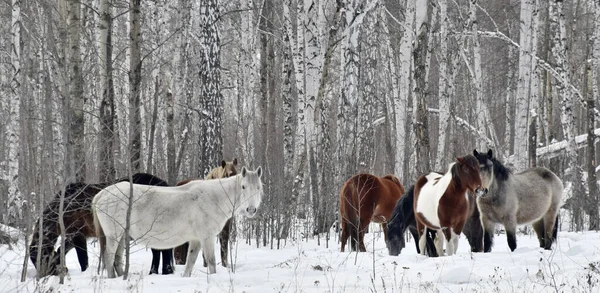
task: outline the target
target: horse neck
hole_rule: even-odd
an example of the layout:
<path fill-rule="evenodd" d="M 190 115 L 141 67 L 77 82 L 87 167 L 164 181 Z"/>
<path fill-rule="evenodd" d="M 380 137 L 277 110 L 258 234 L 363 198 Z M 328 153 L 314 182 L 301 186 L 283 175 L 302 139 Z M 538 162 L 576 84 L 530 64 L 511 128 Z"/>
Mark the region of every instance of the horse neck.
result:
<path fill-rule="evenodd" d="M 220 201 L 215 201 L 219 203 L 219 208 L 230 215 L 239 212 L 240 208 L 240 204 L 243 200 L 242 197 L 240 184 L 241 180 L 241 174 L 239 175 L 222 178 L 217 178 L 210 180 L 206 180 L 203 182 L 211 184 L 215 188 L 217 197 L 226 197 L 227 200 Z"/>
<path fill-rule="evenodd" d="M 454 173 L 452 169 L 457 168 L 458 168 L 458 165 L 454 165 L 449 172 L 451 172 L 452 176 L 452 179 L 447 189 L 447 193 L 449 191 L 453 194 L 457 194 L 461 195 L 466 193 L 468 188 L 462 182 L 458 176 L 453 174 Z"/>

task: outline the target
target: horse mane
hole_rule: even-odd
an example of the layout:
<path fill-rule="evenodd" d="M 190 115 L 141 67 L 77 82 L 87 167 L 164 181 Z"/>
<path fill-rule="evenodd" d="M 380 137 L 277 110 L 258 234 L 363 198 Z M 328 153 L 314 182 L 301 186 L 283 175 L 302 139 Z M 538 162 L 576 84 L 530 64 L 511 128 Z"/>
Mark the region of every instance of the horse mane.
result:
<path fill-rule="evenodd" d="M 493 158 L 489 158 L 492 162 L 494 175 L 498 181 L 504 181 L 508 180 L 509 175 L 513 173 L 514 172 L 510 169 L 504 166 L 499 160 L 494 157 Z"/>

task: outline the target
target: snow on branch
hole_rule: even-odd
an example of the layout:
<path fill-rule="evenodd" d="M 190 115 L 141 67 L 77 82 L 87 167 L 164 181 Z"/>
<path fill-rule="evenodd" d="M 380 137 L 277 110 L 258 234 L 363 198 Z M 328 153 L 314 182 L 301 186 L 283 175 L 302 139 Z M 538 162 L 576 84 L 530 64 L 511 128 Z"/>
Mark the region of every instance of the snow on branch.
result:
<path fill-rule="evenodd" d="M 561 140 L 563 141 L 553 143 L 547 146 L 537 148 L 536 153 L 538 157 L 551 158 L 555 157 L 561 154 L 561 151 L 566 149 L 568 145 L 568 140 Z M 587 145 L 586 144 L 588 134 L 587 133 L 575 137 L 577 148 L 581 148 Z M 594 136 L 600 136 L 600 128 L 594 129 Z"/>
<path fill-rule="evenodd" d="M 465 120 L 457 116 L 453 116 L 458 125 L 477 135 L 480 139 L 484 140 L 488 146 L 493 146 L 495 145 L 491 139 L 487 137 L 487 136 L 472 125 L 471 125 Z"/>
<path fill-rule="evenodd" d="M 529 54 L 533 57 L 540 66 L 550 72 L 553 77 L 564 86 L 577 96 L 579 101 L 582 105 L 586 106 L 586 102 L 581 93 L 573 84 L 562 78 L 555 68 L 547 62 L 539 57 L 535 53 L 531 52 Z M 478 34 L 485 37 L 495 38 L 503 40 L 516 47 L 520 49 L 520 45 L 500 31 L 478 31 Z M 596 121 L 600 121 L 600 113 L 598 109 L 594 109 L 594 114 Z"/>

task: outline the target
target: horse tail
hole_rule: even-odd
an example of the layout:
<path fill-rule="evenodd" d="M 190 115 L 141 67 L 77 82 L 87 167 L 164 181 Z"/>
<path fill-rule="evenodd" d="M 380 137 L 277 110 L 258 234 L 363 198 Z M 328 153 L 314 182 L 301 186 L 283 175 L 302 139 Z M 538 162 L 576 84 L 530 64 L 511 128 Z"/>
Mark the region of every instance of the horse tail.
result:
<path fill-rule="evenodd" d="M 99 262 L 97 270 L 99 275 L 101 270 L 104 254 L 106 247 L 106 237 L 99 221 L 97 214 L 97 209 L 95 205 L 92 205 L 93 215 L 93 219 L 95 230 L 100 246 L 100 253 Z"/>
<path fill-rule="evenodd" d="M 360 221 L 358 213 L 359 213 L 359 200 L 358 187 L 352 182 L 348 182 L 344 187 L 341 198 L 345 213 L 342 215 L 343 219 L 342 220 L 349 222 L 348 229 L 349 235 L 351 243 L 351 247 L 352 251 L 357 251 L 359 250 L 358 246 L 359 238 Z"/>

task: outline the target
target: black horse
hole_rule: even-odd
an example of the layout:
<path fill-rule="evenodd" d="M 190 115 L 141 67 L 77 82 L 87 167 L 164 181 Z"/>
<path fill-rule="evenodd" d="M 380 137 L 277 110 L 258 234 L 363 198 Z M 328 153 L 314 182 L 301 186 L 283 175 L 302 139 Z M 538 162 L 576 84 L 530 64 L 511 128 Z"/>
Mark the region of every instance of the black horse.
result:
<path fill-rule="evenodd" d="M 43 232 L 42 240 L 40 240 L 39 229 L 39 218 L 35 227 L 30 246 L 30 258 L 37 270 L 39 276 L 59 275 L 60 253 L 63 248 L 66 254 L 75 247 L 82 272 L 86 270 L 89 266 L 87 250 L 87 237 L 96 237 L 93 221 L 93 217 L 91 204 L 94 196 L 102 189 L 117 182 L 129 181 L 129 177 L 125 177 L 114 182 L 93 184 L 80 182 L 68 184 L 65 189 L 64 198 L 64 214 L 63 219 L 66 230 L 65 247 L 60 247 L 54 252 L 54 246 L 60 236 L 59 215 L 59 208 L 61 192 L 58 192 L 54 199 L 48 203 L 43 212 L 42 220 Z M 161 252 L 163 257 L 163 274 L 172 274 L 174 270 L 172 249 L 164 250 L 156 250 L 152 249 L 153 257 L 150 274 L 158 274 L 158 269 Z M 132 175 L 133 183 L 157 186 L 169 186 L 164 180 L 147 173 L 137 173 Z M 41 266 L 37 268 L 37 261 L 38 253 L 40 253 Z"/>
<path fill-rule="evenodd" d="M 386 244 L 390 255 L 397 256 L 405 246 L 404 234 L 407 228 L 414 238 L 417 252 L 420 254 L 418 233 L 416 226 L 416 220 L 414 216 L 414 184 L 408 190 L 397 202 L 387 227 L 387 233 L 388 237 Z M 468 240 L 473 252 L 483 252 L 483 230 L 481 225 L 479 213 L 474 195 L 469 194 L 470 215 L 464 226 L 463 231 Z M 436 236 L 435 232 L 428 229 L 428 233 L 426 237 L 426 254 L 432 257 L 438 256 L 433 240 Z"/>

